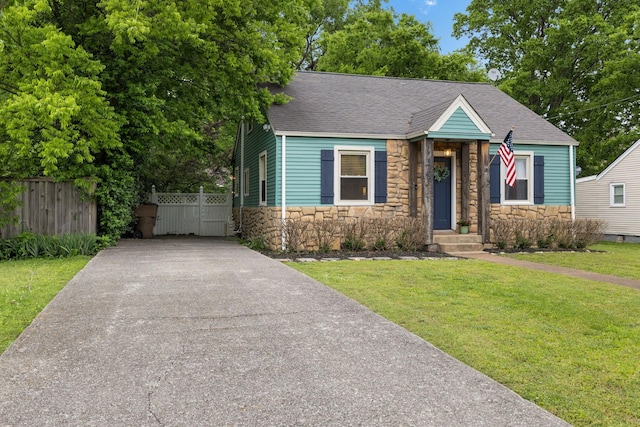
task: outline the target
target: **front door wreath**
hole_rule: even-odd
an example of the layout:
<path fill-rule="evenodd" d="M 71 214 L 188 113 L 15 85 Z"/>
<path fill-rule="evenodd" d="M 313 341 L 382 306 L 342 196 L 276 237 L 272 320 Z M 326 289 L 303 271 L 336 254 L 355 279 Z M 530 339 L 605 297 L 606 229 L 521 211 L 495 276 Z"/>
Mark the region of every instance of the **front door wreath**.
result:
<path fill-rule="evenodd" d="M 450 170 L 443 164 L 437 164 L 434 169 L 434 177 L 435 181 L 440 182 L 441 182 L 447 179 L 450 175 Z"/>

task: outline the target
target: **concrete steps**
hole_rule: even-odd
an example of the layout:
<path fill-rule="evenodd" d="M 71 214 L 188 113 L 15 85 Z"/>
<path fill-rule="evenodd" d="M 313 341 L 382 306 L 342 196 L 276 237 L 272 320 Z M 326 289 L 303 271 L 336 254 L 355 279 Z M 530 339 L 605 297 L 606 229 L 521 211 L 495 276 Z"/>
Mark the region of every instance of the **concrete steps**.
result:
<path fill-rule="evenodd" d="M 438 252 L 451 253 L 480 252 L 484 250 L 484 245 L 482 242 L 482 236 L 475 234 L 459 234 L 451 232 L 447 232 L 443 233 L 434 233 L 434 243 L 438 244 Z"/>

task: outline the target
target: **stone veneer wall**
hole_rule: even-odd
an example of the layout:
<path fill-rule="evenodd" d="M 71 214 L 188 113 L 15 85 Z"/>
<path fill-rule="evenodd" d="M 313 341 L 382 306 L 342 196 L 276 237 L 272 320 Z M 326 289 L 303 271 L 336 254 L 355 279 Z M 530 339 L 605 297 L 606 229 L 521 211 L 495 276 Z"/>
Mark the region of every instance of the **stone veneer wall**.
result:
<path fill-rule="evenodd" d="M 552 219 L 571 220 L 571 206 L 520 205 L 508 206 L 496 204 L 491 204 L 491 210 L 490 217 L 495 220 L 526 219 L 541 220 Z"/>
<path fill-rule="evenodd" d="M 387 164 L 388 168 L 387 185 L 387 203 L 370 206 L 327 206 L 305 207 L 287 207 L 286 219 L 301 219 L 307 221 L 321 221 L 325 219 L 365 218 L 409 218 L 409 189 L 411 184 L 409 180 L 409 142 L 404 140 L 388 140 L 387 145 Z M 242 233 L 245 238 L 253 238 L 262 237 L 270 249 L 281 249 L 282 223 L 280 207 L 244 207 L 242 211 Z M 571 219 L 571 206 L 547 206 L 543 205 L 527 206 L 505 206 L 491 203 L 490 219 L 511 219 L 515 218 L 538 219 L 549 219 L 554 218 Z M 471 143 L 469 152 L 470 162 L 470 205 L 469 214 L 471 222 L 470 233 L 477 233 L 478 202 L 477 193 L 478 188 L 477 171 L 477 143 Z M 447 148 L 457 152 L 456 159 L 456 209 L 459 221 L 461 207 L 460 203 L 461 187 L 461 160 L 459 143 L 436 141 L 435 150 L 442 151 Z M 417 199 L 418 218 L 421 218 L 422 180 L 420 144 L 418 144 Z M 240 208 L 233 208 L 233 218 L 237 229 L 240 224 Z"/>

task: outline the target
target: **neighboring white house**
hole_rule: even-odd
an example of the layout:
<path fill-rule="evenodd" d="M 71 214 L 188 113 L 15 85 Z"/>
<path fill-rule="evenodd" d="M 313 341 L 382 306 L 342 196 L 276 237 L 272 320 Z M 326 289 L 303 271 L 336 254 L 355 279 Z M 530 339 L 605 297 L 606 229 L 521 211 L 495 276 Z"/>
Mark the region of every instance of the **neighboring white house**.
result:
<path fill-rule="evenodd" d="M 640 140 L 638 140 L 600 174 L 582 178 L 576 179 L 576 218 L 586 218 L 602 220 L 606 222 L 606 236 L 608 240 L 640 242 L 640 167 Z"/>

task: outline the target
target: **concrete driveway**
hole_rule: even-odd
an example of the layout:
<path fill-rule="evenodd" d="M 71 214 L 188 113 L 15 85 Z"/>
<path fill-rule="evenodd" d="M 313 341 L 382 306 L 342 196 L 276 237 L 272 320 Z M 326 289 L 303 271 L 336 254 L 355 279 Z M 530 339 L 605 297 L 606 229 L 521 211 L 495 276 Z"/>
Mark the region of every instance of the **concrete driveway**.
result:
<path fill-rule="evenodd" d="M 211 426 L 234 425 L 259 426 L 354 426 L 558 426 L 567 424 L 414 335 L 334 291 L 272 259 L 263 256 L 233 242 L 206 238 L 157 239 L 129 240 L 98 254 L 59 294 L 0 359 L 0 425 L 151 426 Z"/>

